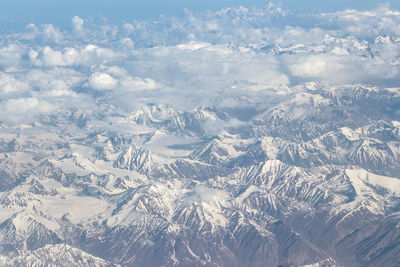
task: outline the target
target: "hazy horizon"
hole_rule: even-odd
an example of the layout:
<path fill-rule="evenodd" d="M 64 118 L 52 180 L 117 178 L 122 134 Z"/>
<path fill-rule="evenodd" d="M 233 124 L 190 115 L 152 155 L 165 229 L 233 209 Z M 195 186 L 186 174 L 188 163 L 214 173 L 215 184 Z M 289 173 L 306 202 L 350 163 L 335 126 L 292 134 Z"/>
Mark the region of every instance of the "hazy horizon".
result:
<path fill-rule="evenodd" d="M 290 10 L 294 13 L 330 12 L 347 9 L 356 9 L 360 10 L 373 9 L 383 5 L 387 5 L 394 9 L 400 8 L 400 2 L 396 1 L 363 0 L 351 1 L 342 0 L 331 2 L 322 2 L 318 0 L 302 1 L 294 0 L 272 1 L 251 0 L 215 1 L 208 0 L 204 1 L 186 1 L 182 0 L 162 1 L 155 0 L 139 1 L 117 0 L 112 1 L 106 0 L 97 1 L 93 0 L 80 1 L 76 0 L 66 1 L 61 1 L 41 0 L 37 1 L 17 0 L 5 0 L 0 2 L 0 19 L 2 23 L 0 30 L 4 31 L 11 27 L 19 29 L 25 26 L 29 23 L 40 24 L 55 24 L 61 27 L 66 25 L 74 15 L 84 18 L 101 18 L 113 22 L 155 19 L 162 15 L 167 16 L 179 16 L 183 15 L 185 9 L 195 12 L 204 12 L 209 11 L 214 12 L 223 8 L 243 6 L 247 8 L 261 8 L 266 6 L 270 3 L 281 5 L 285 10 Z"/>

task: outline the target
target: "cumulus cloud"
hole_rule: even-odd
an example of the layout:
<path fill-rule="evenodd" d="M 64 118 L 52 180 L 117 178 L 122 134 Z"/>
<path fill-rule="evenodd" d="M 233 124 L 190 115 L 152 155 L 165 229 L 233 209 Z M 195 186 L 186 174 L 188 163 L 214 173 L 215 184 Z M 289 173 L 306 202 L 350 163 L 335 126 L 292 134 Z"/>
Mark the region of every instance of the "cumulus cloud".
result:
<path fill-rule="evenodd" d="M 65 65 L 65 62 L 64 62 L 62 53 L 60 51 L 56 51 L 51 48 L 47 46 L 43 48 L 42 55 L 42 59 L 44 64 L 50 66 Z"/>
<path fill-rule="evenodd" d="M 121 80 L 121 88 L 127 91 L 146 90 L 153 90 L 161 87 L 161 85 L 158 85 L 154 80 L 147 78 L 143 79 L 138 77 L 132 78 L 134 77 L 126 77 L 125 79 Z"/>
<path fill-rule="evenodd" d="M 28 56 L 32 63 L 37 65 L 50 66 L 64 66 L 81 65 L 86 67 L 91 66 L 95 64 L 101 64 L 107 61 L 112 61 L 115 59 L 116 55 L 112 49 L 99 47 L 91 44 L 89 44 L 83 47 L 69 47 L 67 46 L 60 49 L 55 49 L 49 46 L 43 47 L 39 53 L 34 50 L 29 51 Z"/>
<path fill-rule="evenodd" d="M 303 77 L 310 77 L 315 78 L 324 75 L 326 75 L 327 71 L 332 70 L 338 66 L 334 66 L 332 65 L 337 65 L 333 62 L 328 62 L 328 60 L 323 56 L 315 56 L 315 55 L 302 59 L 299 63 L 291 65 L 290 68 L 293 74 L 293 75 Z"/>
<path fill-rule="evenodd" d="M 318 19 L 325 23 L 329 23 L 339 29 L 343 33 L 351 34 L 363 38 L 373 38 L 381 34 L 400 35 L 400 27 L 398 23 L 400 19 L 400 11 L 392 10 L 385 6 L 378 8 L 379 9 L 363 11 L 352 9 L 318 15 Z"/>
<path fill-rule="evenodd" d="M 0 73 L 0 92 L 5 95 L 14 95 L 29 91 L 30 89 L 29 85 L 22 81 L 20 81 L 13 76 L 14 75 L 9 75 Z"/>
<path fill-rule="evenodd" d="M 28 112 L 32 114 L 50 113 L 62 109 L 89 109 L 105 95 L 117 106 L 122 103 L 126 109 L 149 103 L 164 103 L 176 105 L 183 109 L 190 109 L 202 105 L 218 105 L 228 108 L 253 105 L 273 97 L 280 97 L 302 88 L 300 85 L 311 81 L 326 85 L 365 84 L 380 86 L 398 86 L 400 57 L 400 13 L 385 7 L 370 11 L 348 10 L 329 13 L 293 14 L 276 5 L 269 5 L 263 9 L 229 8 L 217 12 L 193 13 L 186 11 L 183 17 L 163 17 L 150 21 L 133 21 L 112 25 L 105 20 L 85 19 L 76 16 L 72 18 L 72 31 L 61 29 L 51 24 L 41 25 L 29 24 L 24 32 L 7 35 L 0 45 L 0 86 L 1 102 L 9 113 Z"/>
<path fill-rule="evenodd" d="M 43 101 L 39 101 L 37 98 L 33 97 L 27 97 L 29 98 L 24 98 L 10 99 L 5 103 L 6 111 L 12 114 L 16 114 L 18 115 L 28 113 L 39 113 L 44 114 L 52 112 L 55 108 L 53 105 L 47 102 Z"/>
<path fill-rule="evenodd" d="M 78 32 L 82 32 L 83 31 L 83 27 L 84 21 L 83 19 L 77 16 L 75 16 L 72 18 L 72 22 L 74 30 Z"/>
<path fill-rule="evenodd" d="M 30 49 L 30 51 L 28 53 L 28 57 L 31 62 L 35 63 L 38 56 L 39 55 L 38 52 L 32 49 Z"/>
<path fill-rule="evenodd" d="M 63 40 L 63 36 L 62 34 L 54 25 L 50 24 L 45 24 L 47 25 L 43 25 L 43 27 L 42 34 L 45 40 L 53 41 L 57 43 L 61 42 L 62 38 Z"/>
<path fill-rule="evenodd" d="M 140 77 L 146 76 L 151 79 L 172 88 L 183 91 L 191 89 L 203 94 L 207 91 L 209 96 L 219 91 L 226 91 L 230 92 L 234 89 L 260 91 L 273 88 L 279 88 L 286 87 L 290 82 L 286 74 L 282 72 L 279 60 L 271 55 L 262 54 L 258 54 L 251 51 L 242 52 L 230 48 L 225 45 L 214 45 L 202 43 L 195 43 L 191 42 L 174 46 L 155 48 L 151 50 L 151 53 L 140 53 L 135 54 L 135 61 L 130 61 L 128 68 L 136 72 Z"/>
<path fill-rule="evenodd" d="M 126 38 L 122 38 L 120 42 L 123 49 L 127 50 L 135 48 L 134 47 L 134 43 L 131 38 L 127 37 Z"/>
<path fill-rule="evenodd" d="M 111 62 L 117 58 L 118 51 L 116 52 L 109 48 L 101 47 L 91 44 L 87 44 L 86 46 L 79 51 L 78 63 L 86 66 L 90 66 L 94 64 L 100 64 L 107 61 Z"/>
<path fill-rule="evenodd" d="M 76 71 L 57 67 L 51 70 L 47 70 L 35 69 L 19 74 L 19 79 L 29 83 L 32 88 L 37 89 L 35 92 L 38 93 L 37 90 L 40 90 L 40 92 L 52 90 L 65 90 L 73 87 L 79 84 L 83 81 L 84 77 L 83 75 Z"/>
<path fill-rule="evenodd" d="M 16 44 L 12 44 L 0 47 L 0 66 L 2 66 L 6 68 L 10 67 L 17 66 L 19 65 L 22 58 L 22 57 L 25 52 L 25 48 L 20 45 Z"/>
<path fill-rule="evenodd" d="M 122 26 L 123 30 L 127 33 L 130 34 L 134 32 L 134 26 L 132 24 L 128 23 L 124 23 Z"/>
<path fill-rule="evenodd" d="M 96 90 L 109 90 L 114 89 L 118 82 L 117 80 L 110 75 L 106 73 L 103 73 L 97 72 L 93 74 L 92 74 L 89 79 L 89 83 L 90 87 Z"/>
<path fill-rule="evenodd" d="M 395 79 L 399 73 L 398 68 L 386 63 L 383 61 L 370 58 L 359 57 L 352 55 L 340 55 L 329 53 L 327 54 L 311 55 L 307 56 L 293 57 L 287 62 L 290 62 L 288 66 L 294 76 L 304 78 L 307 80 L 316 80 L 326 82 L 333 84 L 362 83 L 381 83 L 387 80 Z M 289 61 L 293 59 L 293 63 Z"/>

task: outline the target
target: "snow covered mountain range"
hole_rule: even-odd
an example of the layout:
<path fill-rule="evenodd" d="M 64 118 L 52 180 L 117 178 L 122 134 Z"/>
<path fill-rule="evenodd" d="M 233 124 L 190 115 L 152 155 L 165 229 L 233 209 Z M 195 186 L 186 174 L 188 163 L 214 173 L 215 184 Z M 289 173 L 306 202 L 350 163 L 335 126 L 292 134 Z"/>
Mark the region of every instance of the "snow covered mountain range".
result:
<path fill-rule="evenodd" d="M 233 9 L 199 15 L 187 14 L 184 19 L 170 18 L 166 21 L 101 26 L 102 32 L 89 29 L 91 23 L 75 17 L 71 35 L 51 25 L 29 25 L 26 33 L 2 34 L 0 53 L 0 91 L 4 108 L 0 115 L 0 265 L 16 266 L 397 266 L 400 261 L 400 95 L 399 80 L 400 27 L 390 23 L 400 22 L 400 13 L 385 8 L 366 12 L 352 10 L 298 18 L 300 26 L 291 26 L 290 16 L 276 6 L 270 5 L 261 10 Z M 360 26 L 366 21 L 373 25 L 366 30 Z M 315 19 L 315 28 L 305 25 Z"/>

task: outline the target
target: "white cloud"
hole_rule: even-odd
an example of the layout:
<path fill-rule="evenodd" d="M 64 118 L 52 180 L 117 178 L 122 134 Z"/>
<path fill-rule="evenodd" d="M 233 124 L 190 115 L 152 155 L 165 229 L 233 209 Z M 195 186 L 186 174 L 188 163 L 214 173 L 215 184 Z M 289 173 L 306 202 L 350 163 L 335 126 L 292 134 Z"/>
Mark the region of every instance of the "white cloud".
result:
<path fill-rule="evenodd" d="M 369 11 L 348 10 L 340 12 L 320 14 L 302 15 L 286 23 L 285 12 L 273 5 L 264 9 L 228 8 L 215 13 L 196 14 L 188 12 L 181 18 L 163 17 L 153 21 L 137 21 L 116 25 L 76 16 L 72 18 L 73 29 L 69 33 L 50 24 L 40 25 L 29 24 L 25 33 L 6 35 L 0 47 L 0 89 L 2 105 L 7 103 L 10 112 L 16 104 L 25 102 L 35 115 L 34 109 L 40 111 L 41 103 L 51 103 L 54 108 L 48 110 L 77 107 L 87 108 L 104 94 L 112 95 L 114 101 L 133 108 L 136 104 L 157 103 L 168 103 L 189 109 L 201 105 L 220 105 L 226 107 L 250 106 L 265 96 L 282 95 L 297 89 L 296 85 L 311 81 L 329 85 L 348 84 L 396 85 L 399 78 L 400 54 L 400 13 L 385 8 Z"/>
<path fill-rule="evenodd" d="M 67 66 L 76 65 L 91 66 L 95 64 L 101 64 L 107 61 L 111 61 L 116 58 L 115 54 L 112 49 L 104 48 L 89 44 L 82 48 L 65 47 L 60 50 L 53 49 L 52 47 L 46 46 L 42 49 L 41 54 L 38 56 L 35 51 L 31 50 L 28 55 L 32 62 L 39 65 L 52 66 Z M 41 61 L 37 61 L 37 59 Z"/>
<path fill-rule="evenodd" d="M 152 90 L 156 89 L 161 88 L 161 85 L 159 85 L 153 80 L 148 78 L 142 79 L 138 77 L 132 78 L 133 77 L 128 77 L 122 80 L 121 81 L 121 88 L 126 91 L 146 90 Z"/>
<path fill-rule="evenodd" d="M 67 47 L 64 52 L 63 55 L 63 60 L 66 66 L 67 65 L 72 65 L 78 62 L 80 56 L 78 51 L 74 48 L 70 47 Z"/>
<path fill-rule="evenodd" d="M 291 72 L 292 70 L 293 75 L 302 77 L 315 78 L 322 76 L 327 74 L 327 71 L 332 71 L 338 67 L 334 59 L 329 62 L 328 63 L 329 59 L 322 55 L 314 55 L 307 57 L 303 57 L 299 62 L 294 64 L 290 66 Z"/>
<path fill-rule="evenodd" d="M 53 41 L 54 42 L 58 43 L 62 41 L 63 37 L 62 33 L 55 27 L 51 24 L 45 24 L 47 25 L 43 25 L 42 34 L 45 40 Z"/>
<path fill-rule="evenodd" d="M 192 51 L 207 47 L 207 46 L 211 46 L 209 45 L 211 44 L 198 42 L 192 41 L 188 43 L 185 43 L 177 45 L 178 50 L 179 49 L 186 50 L 192 50 Z"/>
<path fill-rule="evenodd" d="M 380 83 L 390 79 L 395 79 L 399 73 L 398 68 L 387 63 L 379 59 L 368 58 L 351 55 L 338 55 L 335 53 L 325 53 L 325 54 L 289 57 L 288 66 L 293 75 L 296 77 L 304 78 L 311 81 L 316 80 L 338 85 L 350 83 L 372 83 L 370 82 Z"/>
<path fill-rule="evenodd" d="M 28 52 L 28 55 L 29 59 L 33 62 L 35 62 L 39 54 L 38 53 L 38 52 L 32 49 Z"/>
<path fill-rule="evenodd" d="M 0 92 L 3 94 L 9 95 L 13 95 L 24 92 L 29 91 L 30 89 L 29 85 L 24 82 L 17 80 L 13 75 L 1 74 L 0 72 Z"/>
<path fill-rule="evenodd" d="M 19 65 L 22 57 L 25 52 L 25 48 L 21 46 L 16 44 L 11 44 L 6 46 L 0 47 L 0 66 L 6 67 L 17 66 Z"/>
<path fill-rule="evenodd" d="M 86 46 L 79 51 L 79 56 L 77 62 L 85 66 L 90 66 L 94 64 L 100 64 L 106 61 L 112 61 L 116 58 L 116 54 L 112 49 L 108 48 L 101 47 L 91 44 L 87 44 Z"/>
<path fill-rule="evenodd" d="M 53 50 L 53 49 L 47 46 L 43 48 L 42 54 L 42 58 L 44 65 L 51 66 L 62 66 L 67 64 L 64 62 L 63 55 L 60 51 Z"/>
<path fill-rule="evenodd" d="M 57 68 L 50 70 L 42 70 L 34 69 L 22 74 L 19 79 L 24 80 L 31 85 L 32 89 L 33 88 L 39 89 L 40 91 L 59 90 L 64 90 L 72 88 L 80 83 L 84 80 L 84 76 L 78 72 L 69 69 L 65 69 L 57 67 Z"/>
<path fill-rule="evenodd" d="M 133 25 L 128 23 L 124 23 L 122 26 L 122 27 L 126 33 L 130 34 L 134 32 L 134 27 Z"/>
<path fill-rule="evenodd" d="M 48 92 L 47 95 L 51 97 L 63 97 L 67 96 L 74 97 L 74 98 L 78 97 L 78 94 L 77 94 L 73 91 L 66 89 L 55 89 Z"/>
<path fill-rule="evenodd" d="M 36 98 L 32 97 L 27 97 L 29 98 L 24 98 L 10 99 L 7 101 L 5 105 L 7 112 L 18 115 L 18 114 L 31 113 L 48 113 L 52 112 L 55 108 L 52 104 L 49 103 L 44 101 L 40 101 Z M 30 115 L 32 114 L 28 114 L 26 115 Z"/>
<path fill-rule="evenodd" d="M 109 90 L 114 89 L 118 82 L 117 80 L 110 75 L 106 73 L 103 73 L 97 72 L 93 74 L 92 74 L 89 79 L 89 84 L 91 88 L 98 90 Z"/>
<path fill-rule="evenodd" d="M 129 50 L 134 48 L 134 43 L 131 38 L 127 37 L 126 38 L 122 38 L 120 41 L 121 45 L 123 49 Z"/>
<path fill-rule="evenodd" d="M 84 21 L 83 19 L 77 16 L 74 16 L 72 19 L 72 21 L 73 27 L 75 31 L 79 32 L 83 31 L 83 27 Z"/>

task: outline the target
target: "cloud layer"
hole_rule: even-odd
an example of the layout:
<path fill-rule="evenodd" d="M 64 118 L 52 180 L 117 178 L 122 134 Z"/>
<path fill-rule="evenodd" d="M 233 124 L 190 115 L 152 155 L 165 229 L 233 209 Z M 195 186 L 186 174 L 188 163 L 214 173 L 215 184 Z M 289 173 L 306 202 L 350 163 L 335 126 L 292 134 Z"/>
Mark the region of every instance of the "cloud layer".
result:
<path fill-rule="evenodd" d="M 230 8 L 214 12 L 194 14 L 189 11 L 182 17 L 161 17 L 152 21 L 132 21 L 119 24 L 110 24 L 105 21 L 75 16 L 71 20 L 70 31 L 51 24 L 41 25 L 28 24 L 25 32 L 3 35 L 0 49 L 0 87 L 1 103 L 6 109 L 0 113 L 1 121 L 18 121 L 22 114 L 27 114 L 23 119 L 58 113 L 64 110 L 92 110 L 104 96 L 128 113 L 141 105 L 149 103 L 166 103 L 176 105 L 185 110 L 204 105 L 221 105 L 225 106 L 252 105 L 262 102 L 264 98 L 281 97 L 297 90 L 303 83 L 316 82 L 332 86 L 351 84 L 363 84 L 381 87 L 398 86 L 400 45 L 400 12 L 386 8 L 367 11 L 347 10 L 332 13 L 312 14 L 295 14 L 269 3 L 264 9 Z"/>

